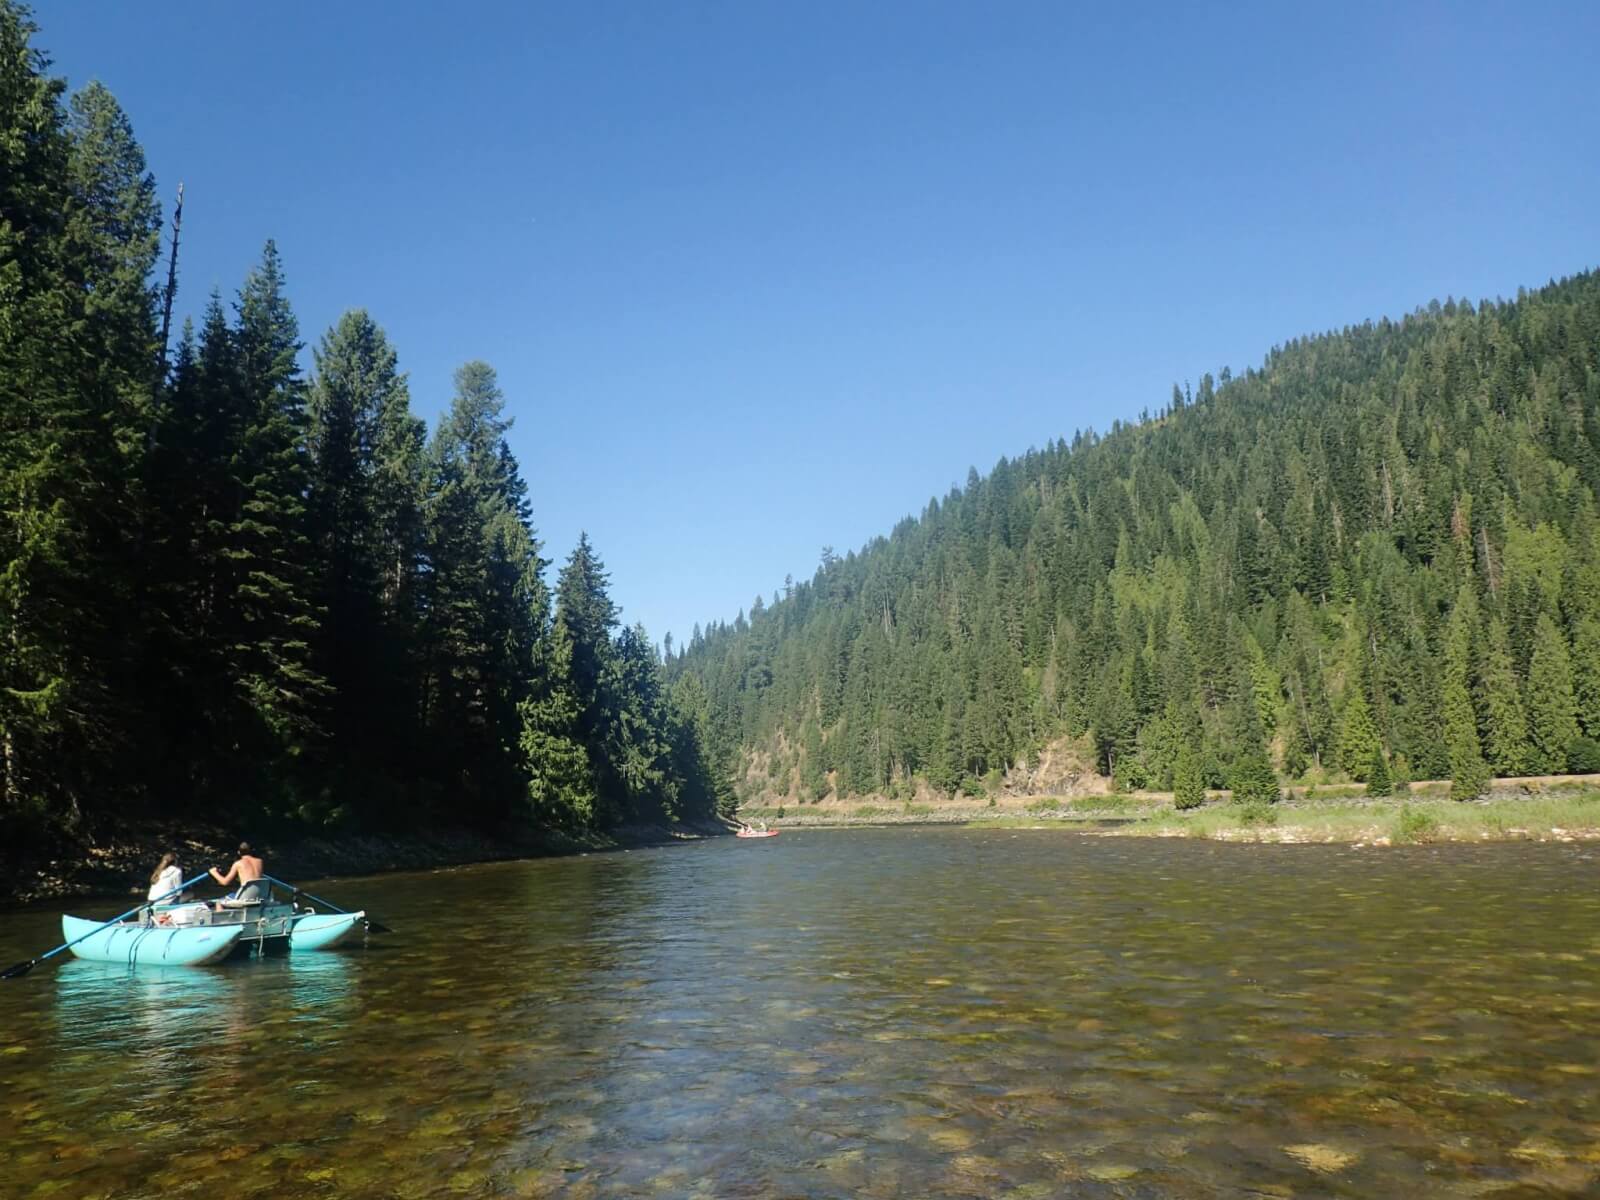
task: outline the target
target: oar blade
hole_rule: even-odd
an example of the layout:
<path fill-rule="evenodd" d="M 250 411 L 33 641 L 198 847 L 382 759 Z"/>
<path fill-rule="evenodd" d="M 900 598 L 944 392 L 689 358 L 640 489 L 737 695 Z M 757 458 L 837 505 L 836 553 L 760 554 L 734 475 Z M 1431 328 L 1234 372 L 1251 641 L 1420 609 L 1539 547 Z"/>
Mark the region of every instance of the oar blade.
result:
<path fill-rule="evenodd" d="M 15 964 L 0 972 L 0 979 L 18 978 L 27 974 L 38 963 L 39 959 L 29 959 Z"/>

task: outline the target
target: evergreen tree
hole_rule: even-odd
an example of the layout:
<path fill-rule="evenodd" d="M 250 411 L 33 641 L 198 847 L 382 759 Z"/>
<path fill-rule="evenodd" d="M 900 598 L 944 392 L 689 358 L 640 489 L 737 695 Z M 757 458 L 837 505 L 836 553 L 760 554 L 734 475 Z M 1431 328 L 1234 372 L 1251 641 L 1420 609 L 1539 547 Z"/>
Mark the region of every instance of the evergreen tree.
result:
<path fill-rule="evenodd" d="M 611 631 L 618 625 L 618 612 L 608 593 L 608 578 L 602 563 L 584 533 L 561 569 L 556 588 L 556 614 L 567 630 L 572 644 L 570 672 L 582 741 L 596 750 L 593 761 L 598 817 L 608 824 L 626 817 L 629 807 L 629 774 L 632 768 L 623 755 L 627 735 L 619 726 L 625 717 L 614 681 L 617 668 Z"/>
<path fill-rule="evenodd" d="M 481 822 L 503 818 L 524 778 L 521 702 L 536 697 L 538 645 L 548 622 L 549 598 L 541 575 L 545 564 L 531 526 L 524 485 L 504 438 L 511 422 L 503 416 L 504 400 L 492 367 L 473 361 L 457 370 L 451 409 L 441 421 L 427 450 L 424 540 L 427 567 L 419 593 L 424 670 L 423 715 L 436 778 L 454 780 L 452 803 L 462 803 Z"/>
<path fill-rule="evenodd" d="M 1505 627 L 1497 618 L 1490 618 L 1480 658 L 1475 697 L 1484 753 L 1490 771 L 1496 776 L 1517 776 L 1527 772 L 1531 752 L 1520 686 L 1515 674 Z"/>
<path fill-rule="evenodd" d="M 580 539 L 561 570 L 556 589 L 556 610 L 569 629 L 573 643 L 573 681 L 588 716 L 590 730 L 598 727 L 602 705 L 602 683 L 611 669 L 612 631 L 618 624 L 618 612 L 609 595 L 609 579 L 586 534 L 580 532 Z"/>
<path fill-rule="evenodd" d="M 1250 679 L 1247 669 L 1239 689 L 1242 697 L 1236 706 L 1231 724 L 1233 728 L 1231 740 L 1236 755 L 1229 771 L 1228 785 L 1232 791 L 1234 802 L 1242 804 L 1275 803 L 1281 798 L 1279 783 L 1266 750 L 1259 712 L 1249 685 Z"/>
<path fill-rule="evenodd" d="M 1534 770 L 1539 773 L 1558 773 L 1567 770 L 1568 757 L 1579 732 L 1570 658 L 1566 641 L 1560 629 L 1547 614 L 1541 614 L 1536 623 L 1527 687 L 1527 707 Z"/>
<path fill-rule="evenodd" d="M 540 696 L 523 700 L 518 707 L 523 721 L 520 741 L 528 777 L 528 801 L 536 817 L 550 824 L 582 828 L 594 820 L 596 802 L 592 767 L 579 725 L 579 706 L 571 678 L 572 641 L 563 619 L 557 615 L 545 653 L 544 687 Z"/>
<path fill-rule="evenodd" d="M 1281 797 L 1280 787 L 1270 761 L 1263 749 L 1253 748 L 1242 753 L 1236 758 L 1229 776 L 1229 784 L 1234 802 L 1239 804 L 1276 803 Z"/>
<path fill-rule="evenodd" d="M 1199 753 L 1191 742 L 1185 742 L 1178 752 L 1174 774 L 1174 805 L 1179 810 L 1195 809 L 1203 805 L 1207 798 L 1202 776 Z"/>
<path fill-rule="evenodd" d="M 822 740 L 819 724 L 814 720 L 806 720 L 802 726 L 801 739 L 801 793 L 803 799 L 815 801 L 824 798 L 829 790 L 823 760 Z M 686 681 L 695 677 L 685 676 Z"/>
<path fill-rule="evenodd" d="M 229 569 L 225 642 L 228 674 L 269 740 L 258 753 L 299 755 L 320 735 L 327 687 L 311 661 L 321 615 L 315 604 L 314 567 L 306 520 L 307 479 L 303 454 L 305 387 L 298 363 L 298 327 L 287 300 L 281 263 L 274 242 L 267 241 L 260 264 L 248 275 L 238 297 L 234 345 L 242 420 L 235 446 L 231 480 L 237 502 L 225 534 Z"/>
<path fill-rule="evenodd" d="M 321 574 L 319 596 L 325 616 L 316 645 L 317 663 L 334 692 L 330 728 L 343 760 L 357 773 L 349 785 L 369 804 L 404 786 L 398 779 L 379 784 L 388 775 L 413 776 L 419 764 L 406 753 L 417 743 L 416 708 L 417 569 L 423 548 L 420 516 L 423 426 L 410 412 L 406 382 L 384 333 L 363 310 L 351 310 L 325 335 L 315 355 L 316 369 L 308 399 L 309 527 Z"/>
<path fill-rule="evenodd" d="M 634 820 L 667 821 L 678 819 L 680 782 L 673 771 L 666 704 L 660 673 L 660 665 L 641 625 L 623 629 L 614 646 L 609 675 L 605 682 L 609 720 L 604 750 L 613 772 L 622 784 L 627 813 Z"/>
<path fill-rule="evenodd" d="M 1366 794 L 1372 797 L 1386 797 L 1391 795 L 1394 790 L 1385 756 L 1380 748 L 1374 755 L 1368 771 Z"/>
<path fill-rule="evenodd" d="M 1364 691 L 1359 683 L 1351 689 L 1345 704 L 1339 743 L 1341 765 L 1347 774 L 1360 781 L 1365 781 L 1374 755 L 1382 751 Z"/>
<path fill-rule="evenodd" d="M 708 701 L 704 691 L 694 676 L 683 676 L 672 685 L 668 710 L 668 739 L 671 749 L 672 771 L 679 784 L 682 815 L 689 819 L 707 818 L 719 813 L 729 816 L 737 805 L 725 764 L 718 763 L 711 743 L 712 735 Z"/>
<path fill-rule="evenodd" d="M 1463 584 L 1459 590 L 1446 632 L 1441 702 L 1444 738 L 1448 753 L 1452 797 L 1459 800 L 1474 798 L 1481 793 L 1491 775 L 1482 755 L 1474 712 L 1468 687 L 1472 663 L 1472 635 L 1477 623 L 1477 602 L 1471 584 Z"/>
<path fill-rule="evenodd" d="M 74 446 L 92 420 L 72 391 L 70 363 L 61 361 L 58 332 L 79 313 L 64 258 L 63 233 L 70 202 L 67 169 L 70 151 L 60 99 L 65 85 L 44 73 L 45 60 L 29 43 L 36 28 L 17 5 L 0 3 L 0 305 L 0 500 L 0 625 L 7 643 L 0 659 L 0 767 L 3 771 L 3 812 L 8 822 L 22 820 L 25 808 L 40 812 L 58 798 L 75 819 L 79 803 L 68 787 L 54 786 L 53 765 L 64 750 L 84 748 L 90 730 L 70 728 L 84 698 L 103 705 L 94 680 L 79 677 L 77 643 L 85 588 L 74 569 L 88 549 L 88 534 L 74 510 L 72 494 L 87 485 L 85 459 Z"/>
<path fill-rule="evenodd" d="M 143 570 L 139 553 L 145 501 L 139 489 L 152 404 L 155 339 L 151 294 L 144 283 L 156 251 L 158 216 L 143 156 L 119 107 L 104 88 L 93 84 L 62 109 L 63 84 L 45 73 L 46 61 L 29 43 L 35 28 L 19 6 L 0 2 L 0 528 L 0 764 L 0 827 L 25 811 L 58 810 L 70 824 L 89 806 L 127 803 L 132 792 L 125 768 L 142 743 Z"/>
<path fill-rule="evenodd" d="M 1579 722 L 1585 734 L 1592 739 L 1600 740 L 1600 618 L 1590 616 L 1578 619 L 1574 631 L 1572 661 L 1576 666 L 1574 673 L 1575 698 L 1578 704 Z"/>

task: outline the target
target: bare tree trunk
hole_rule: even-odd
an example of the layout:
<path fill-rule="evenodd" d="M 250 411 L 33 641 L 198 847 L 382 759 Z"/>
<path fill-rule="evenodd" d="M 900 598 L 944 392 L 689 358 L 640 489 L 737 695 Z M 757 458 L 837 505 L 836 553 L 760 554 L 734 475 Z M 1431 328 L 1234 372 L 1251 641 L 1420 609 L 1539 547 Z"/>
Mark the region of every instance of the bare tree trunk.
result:
<path fill-rule="evenodd" d="M 160 358 L 156 383 L 158 387 L 164 385 L 167 376 L 171 320 L 177 285 L 176 275 L 184 191 L 184 186 L 181 181 L 178 186 L 172 226 L 171 248 L 169 260 L 169 270 L 163 300 L 163 311 L 160 338 Z"/>

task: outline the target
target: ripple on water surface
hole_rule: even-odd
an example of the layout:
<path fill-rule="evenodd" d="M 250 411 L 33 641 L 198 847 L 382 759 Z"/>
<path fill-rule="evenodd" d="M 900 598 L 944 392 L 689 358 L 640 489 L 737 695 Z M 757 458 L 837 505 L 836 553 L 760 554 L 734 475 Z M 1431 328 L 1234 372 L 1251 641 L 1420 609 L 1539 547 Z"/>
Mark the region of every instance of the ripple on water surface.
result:
<path fill-rule="evenodd" d="M 402 933 L 348 950 L 192 970 L 135 970 L 69 961 L 0 987 L 0 1175 L 8 1196 L 228 1197 L 639 1196 L 1451 1196 L 1600 1195 L 1600 857 L 1582 845 L 1439 846 L 1387 851 L 1102 839 L 1060 831 L 835 830 L 329 884 L 332 899 L 369 907 Z M 55 943 L 55 914 L 31 911 L 0 918 L 0 957 L 9 962 Z"/>

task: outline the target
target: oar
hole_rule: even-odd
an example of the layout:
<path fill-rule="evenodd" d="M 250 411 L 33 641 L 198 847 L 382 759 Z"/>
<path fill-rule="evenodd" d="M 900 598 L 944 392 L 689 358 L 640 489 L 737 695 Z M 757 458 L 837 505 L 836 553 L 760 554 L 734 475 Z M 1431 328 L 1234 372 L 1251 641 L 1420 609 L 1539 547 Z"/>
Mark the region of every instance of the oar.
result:
<path fill-rule="evenodd" d="M 142 910 L 180 893 L 208 877 L 203 875 L 182 883 L 177 887 L 153 900 L 148 900 L 100 925 L 94 929 L 35 958 L 15 964 L 0 972 L 0 979 L 18 978 L 26 974 L 40 963 L 85 940 Z"/>
<path fill-rule="evenodd" d="M 269 881 L 285 888 L 298 895 L 304 895 L 310 900 L 332 910 L 337 913 L 349 915 L 349 911 L 282 880 L 269 876 L 263 876 Z M 366 923 L 369 932 L 380 934 L 386 934 L 395 932 L 391 928 L 380 922 L 367 918 Z"/>

